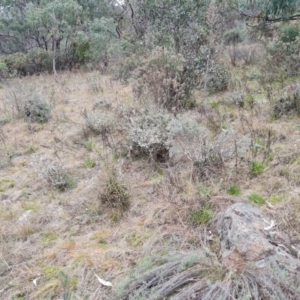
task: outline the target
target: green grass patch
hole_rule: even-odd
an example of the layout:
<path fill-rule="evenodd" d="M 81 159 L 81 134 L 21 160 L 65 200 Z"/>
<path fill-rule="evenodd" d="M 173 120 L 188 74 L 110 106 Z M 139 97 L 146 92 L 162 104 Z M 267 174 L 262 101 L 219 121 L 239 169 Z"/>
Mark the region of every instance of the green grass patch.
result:
<path fill-rule="evenodd" d="M 9 189 L 14 187 L 15 185 L 14 181 L 9 179 L 4 178 L 0 180 L 0 192 L 4 192 Z"/>
<path fill-rule="evenodd" d="M 87 168 L 94 168 L 96 166 L 96 162 L 92 159 L 91 158 L 87 158 L 84 162 L 84 167 Z"/>
<path fill-rule="evenodd" d="M 70 189 L 73 189 L 77 187 L 77 182 L 71 175 L 67 174 L 66 173 L 65 178 L 67 185 L 66 187 Z M 64 189 L 59 189 L 62 191 L 64 191 Z"/>
<path fill-rule="evenodd" d="M 23 202 L 22 204 L 22 208 L 26 211 L 30 210 L 35 211 L 39 211 L 41 208 L 40 204 L 39 206 L 35 201 L 33 202 Z"/>
<path fill-rule="evenodd" d="M 227 189 L 227 193 L 230 195 L 237 196 L 241 194 L 241 190 L 239 186 L 233 185 L 231 186 Z"/>
<path fill-rule="evenodd" d="M 149 238 L 149 236 L 141 233 L 134 232 L 130 234 L 126 237 L 126 242 L 127 242 L 129 246 L 136 247 L 141 246 L 144 242 L 145 241 Z"/>
<path fill-rule="evenodd" d="M 45 267 L 44 265 L 43 271 L 43 275 L 45 275 L 47 279 L 52 279 L 57 278 L 58 275 L 61 270 L 61 267 L 57 266 L 50 265 L 46 265 Z"/>
<path fill-rule="evenodd" d="M 276 196 L 278 195 L 273 195 L 269 197 L 269 202 L 272 204 L 276 204 L 282 202 L 284 200 L 284 196 L 280 195 Z"/>
<path fill-rule="evenodd" d="M 191 220 L 193 224 L 197 225 L 206 224 L 211 220 L 212 216 L 212 214 L 210 208 L 208 204 L 204 204 L 206 205 L 201 209 L 197 209 L 192 211 L 191 214 Z"/>
<path fill-rule="evenodd" d="M 266 199 L 260 195 L 256 193 L 252 193 L 252 194 L 248 196 L 248 199 L 253 202 L 257 204 L 261 205 L 266 203 Z"/>
<path fill-rule="evenodd" d="M 89 142 L 85 143 L 85 147 L 88 151 L 92 151 L 94 148 L 94 143 L 91 141 L 87 141 Z"/>
<path fill-rule="evenodd" d="M 256 177 L 264 172 L 265 166 L 264 162 L 258 161 L 254 161 L 249 164 L 250 174 L 254 177 Z"/>
<path fill-rule="evenodd" d="M 206 197 L 207 197 L 211 195 L 212 193 L 212 188 L 208 186 L 202 185 L 198 185 L 196 191 L 196 196 L 201 197 L 199 198 Z"/>
<path fill-rule="evenodd" d="M 43 244 L 47 244 L 52 241 L 56 240 L 59 236 L 55 233 L 52 231 L 47 231 L 43 233 L 42 232 L 42 237 L 41 241 Z"/>

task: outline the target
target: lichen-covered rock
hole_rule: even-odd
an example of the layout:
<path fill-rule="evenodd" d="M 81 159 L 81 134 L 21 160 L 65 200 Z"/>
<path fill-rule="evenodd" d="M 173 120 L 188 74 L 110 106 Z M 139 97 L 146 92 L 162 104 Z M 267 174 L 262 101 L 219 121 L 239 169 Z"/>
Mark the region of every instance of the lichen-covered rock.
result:
<path fill-rule="evenodd" d="M 274 222 L 260 212 L 260 210 L 248 204 L 242 203 L 236 203 L 227 209 L 218 223 L 218 232 L 220 237 L 222 257 L 224 266 L 234 271 L 242 271 L 245 267 L 250 265 L 264 273 L 272 272 L 276 269 L 282 269 L 291 274 L 300 269 L 300 260 L 296 259 L 297 251 L 292 245 L 288 235 L 277 230 Z"/>

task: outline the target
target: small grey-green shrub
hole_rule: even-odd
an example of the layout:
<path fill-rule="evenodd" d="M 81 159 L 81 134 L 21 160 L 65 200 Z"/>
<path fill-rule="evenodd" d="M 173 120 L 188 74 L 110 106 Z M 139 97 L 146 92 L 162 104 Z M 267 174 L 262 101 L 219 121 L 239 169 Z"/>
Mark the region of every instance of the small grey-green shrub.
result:
<path fill-rule="evenodd" d="M 282 42 L 287 43 L 291 43 L 295 41 L 297 37 L 300 37 L 300 28 L 299 24 L 295 23 L 291 24 L 286 24 L 282 26 L 279 28 L 280 34 L 280 38 Z"/>
<path fill-rule="evenodd" d="M 37 95 L 34 95 L 24 103 L 24 112 L 27 117 L 33 122 L 44 123 L 48 122 L 51 116 L 51 108 L 47 102 L 44 99 Z"/>
<path fill-rule="evenodd" d="M 86 126 L 93 132 L 104 136 L 111 134 L 114 128 L 115 122 L 115 117 L 113 113 L 105 111 L 105 112 L 98 110 L 87 113 L 86 109 L 83 113 L 83 118 L 84 116 Z"/>
<path fill-rule="evenodd" d="M 228 98 L 229 98 L 230 102 L 231 102 L 236 106 L 241 108 L 245 106 L 245 104 L 246 94 L 244 92 L 236 90 L 230 94 Z"/>
<path fill-rule="evenodd" d="M 201 126 L 195 121 L 187 117 L 179 117 L 175 118 L 171 115 L 153 112 L 141 115 L 133 119 L 128 135 L 127 140 L 130 154 L 134 157 L 139 158 L 145 157 L 157 162 L 164 162 L 171 161 L 174 163 L 191 162 L 194 166 L 194 170 L 198 173 L 197 177 L 202 177 L 222 169 L 222 161 L 217 145 L 211 139 L 209 131 L 205 127 Z"/>
<path fill-rule="evenodd" d="M 68 173 L 63 167 L 58 164 L 54 163 L 52 163 L 48 165 L 48 166 L 42 173 L 44 177 L 50 185 L 54 188 L 59 190 L 60 191 L 64 191 L 67 189 L 74 188 L 76 185 L 75 180 Z"/>
<path fill-rule="evenodd" d="M 23 76 L 30 75 L 41 72 L 51 70 L 52 66 L 52 55 L 51 51 L 48 51 L 40 49 L 35 49 L 23 54 L 22 52 L 10 54 L 3 56 L 3 60 L 7 67 L 7 73 L 9 77 Z"/>
<path fill-rule="evenodd" d="M 179 117 L 171 120 L 168 127 L 170 133 L 168 142 L 170 149 L 170 156 L 174 162 L 179 162 L 190 161 L 193 165 L 193 179 L 205 179 L 222 171 L 223 167 L 223 163 L 218 146 L 212 138 L 211 139 L 210 133 L 207 128 L 200 126 L 197 122 L 192 120 L 187 117 Z"/>
<path fill-rule="evenodd" d="M 130 154 L 134 157 L 140 158 L 141 157 L 150 157 L 153 161 L 166 162 L 169 158 L 169 149 L 170 147 L 169 142 L 170 134 L 167 128 L 171 118 L 170 116 L 162 113 L 155 114 L 143 114 L 133 119 L 127 138 Z"/>
<path fill-rule="evenodd" d="M 207 91 L 211 94 L 219 92 L 224 91 L 226 90 L 229 84 L 230 79 L 230 75 L 225 66 L 221 64 L 212 61 L 210 64 L 206 80 L 206 85 Z"/>
<path fill-rule="evenodd" d="M 105 181 L 102 185 L 102 188 L 99 194 L 99 200 L 100 198 L 102 204 L 108 207 L 114 208 L 116 209 L 125 210 L 129 207 L 130 203 L 130 197 L 129 192 L 127 186 L 122 183 L 119 179 L 115 170 L 112 170 L 108 175 Z"/>
<path fill-rule="evenodd" d="M 0 83 L 3 80 L 7 78 L 8 74 L 8 70 L 6 65 L 5 62 L 4 62 L 0 60 Z"/>
<path fill-rule="evenodd" d="M 275 103 L 273 107 L 273 116 L 276 120 L 277 119 L 292 112 L 297 113 L 295 114 L 300 115 L 300 84 L 297 84 L 294 89 L 293 93 L 289 95 L 280 97 Z"/>
<path fill-rule="evenodd" d="M 186 158 L 189 160 L 196 161 L 200 160 L 205 151 L 212 147 L 210 139 L 210 134 L 207 128 L 201 126 L 195 121 L 186 117 L 178 117 L 176 118 L 172 118 L 169 123 L 167 129 L 169 133 L 169 137 L 168 144 L 170 148 L 170 156 L 176 161 L 184 160 Z"/>
<path fill-rule="evenodd" d="M 28 87 L 19 82 L 18 86 L 9 94 L 7 95 L 8 99 L 12 104 L 13 108 L 13 114 L 15 117 L 28 118 L 31 122 L 35 122 L 42 123 L 48 122 L 51 117 L 51 107 L 48 103 L 42 96 L 37 94 Z"/>
<path fill-rule="evenodd" d="M 224 32 L 224 40 L 225 44 L 229 45 L 230 44 L 235 44 L 239 43 L 243 41 L 245 37 L 245 31 L 240 29 L 241 28 L 235 28 L 228 30 Z"/>
<path fill-rule="evenodd" d="M 265 57 L 265 61 L 260 65 L 262 74 L 264 74 L 266 78 L 263 80 L 272 83 L 276 80 L 282 83 L 290 76 L 298 76 L 300 69 L 300 55 L 299 51 L 300 45 L 300 36 L 297 36 L 295 39 L 289 42 L 284 42 L 280 39 L 275 40 L 271 42 L 266 45 L 266 50 L 267 54 Z"/>

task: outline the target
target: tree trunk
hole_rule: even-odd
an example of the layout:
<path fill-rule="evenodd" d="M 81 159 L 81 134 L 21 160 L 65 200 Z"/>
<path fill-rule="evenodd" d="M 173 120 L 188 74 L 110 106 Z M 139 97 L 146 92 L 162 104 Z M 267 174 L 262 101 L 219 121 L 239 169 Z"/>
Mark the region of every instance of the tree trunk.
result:
<path fill-rule="evenodd" d="M 53 72 L 54 78 L 56 83 L 58 83 L 58 77 L 56 69 L 56 49 L 57 51 L 56 47 L 57 43 L 56 45 L 56 39 L 54 39 L 53 46 Z"/>

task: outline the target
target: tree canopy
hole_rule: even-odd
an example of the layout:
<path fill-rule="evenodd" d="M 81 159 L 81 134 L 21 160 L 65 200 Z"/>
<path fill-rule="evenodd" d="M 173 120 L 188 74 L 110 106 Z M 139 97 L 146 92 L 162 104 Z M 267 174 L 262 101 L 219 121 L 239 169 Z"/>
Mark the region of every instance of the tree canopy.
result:
<path fill-rule="evenodd" d="M 258 20 L 260 22 L 277 22 L 300 19 L 300 13 L 297 13 L 300 7 L 300 0 L 232 0 L 234 1 L 229 0 L 230 5 L 236 10 L 243 16 Z"/>

